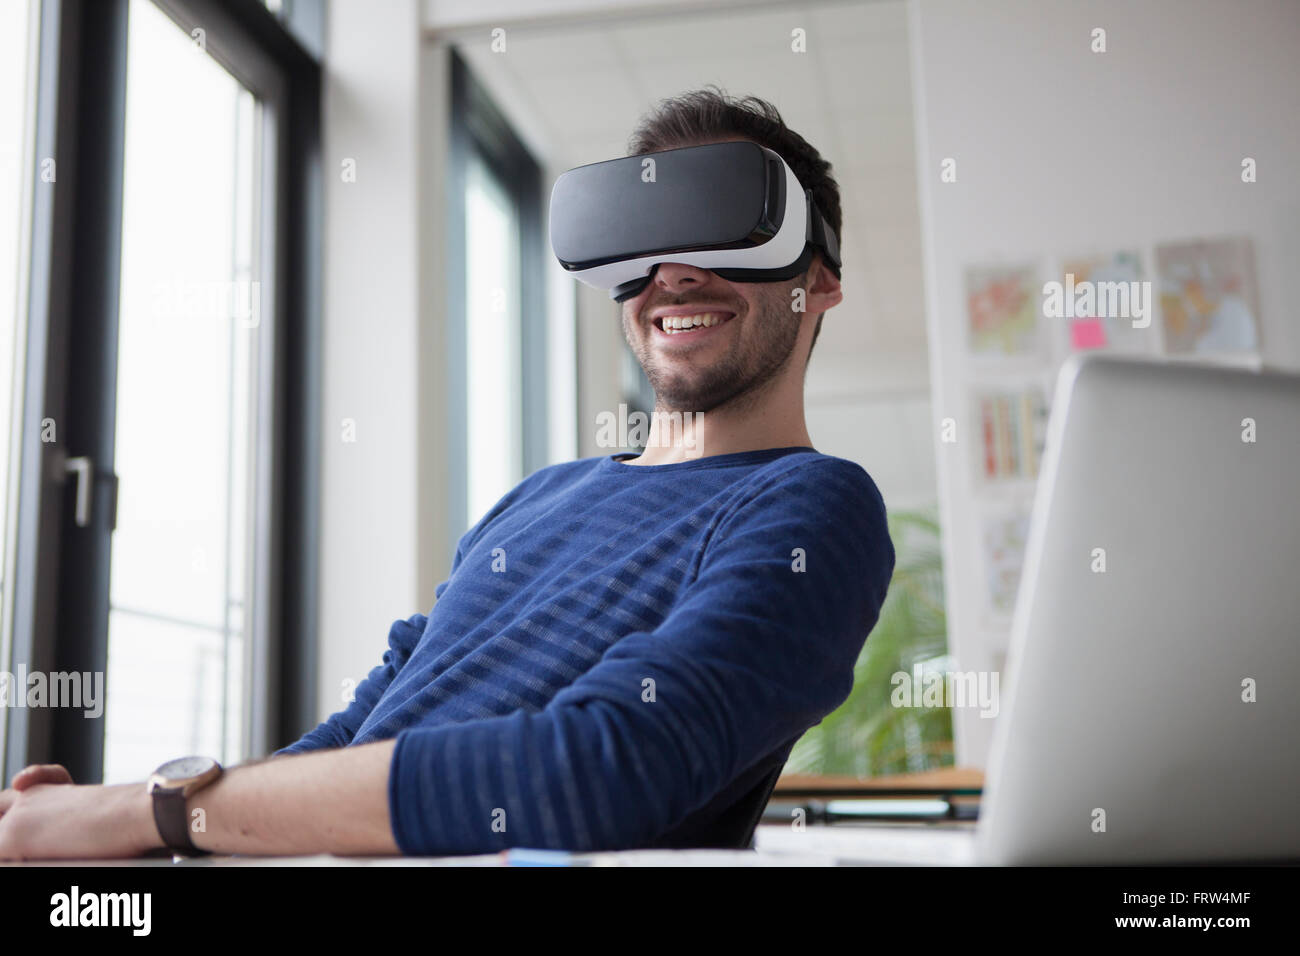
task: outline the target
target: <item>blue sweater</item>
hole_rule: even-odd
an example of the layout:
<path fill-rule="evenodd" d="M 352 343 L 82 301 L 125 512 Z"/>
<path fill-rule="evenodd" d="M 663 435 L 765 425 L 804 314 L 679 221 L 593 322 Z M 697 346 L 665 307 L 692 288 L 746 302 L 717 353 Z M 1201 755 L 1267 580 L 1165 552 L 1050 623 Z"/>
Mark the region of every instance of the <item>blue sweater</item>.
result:
<path fill-rule="evenodd" d="M 715 455 L 657 467 L 626 464 L 614 455 L 549 466 L 527 477 L 462 537 L 432 612 L 394 623 L 381 664 L 360 684 L 350 705 L 279 753 L 296 753 L 397 738 L 387 786 L 393 835 L 402 853 L 425 855 L 485 853 L 516 846 L 584 850 L 691 844 L 771 768 L 779 767 L 798 738 L 848 697 L 862 645 L 877 619 L 895 563 L 882 500 L 869 475 L 857 464 L 804 447 Z"/>

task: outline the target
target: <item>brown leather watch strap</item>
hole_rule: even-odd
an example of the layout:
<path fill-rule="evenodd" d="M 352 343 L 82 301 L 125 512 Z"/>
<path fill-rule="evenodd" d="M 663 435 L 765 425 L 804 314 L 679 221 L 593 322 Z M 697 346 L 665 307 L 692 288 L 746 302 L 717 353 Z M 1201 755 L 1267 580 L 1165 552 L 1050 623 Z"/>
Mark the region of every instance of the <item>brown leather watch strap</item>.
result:
<path fill-rule="evenodd" d="M 209 851 L 198 848 L 193 843 L 189 834 L 189 823 L 184 792 L 182 788 L 159 788 L 152 790 L 154 818 L 160 835 L 169 848 L 175 852 L 187 855 L 207 855 Z"/>

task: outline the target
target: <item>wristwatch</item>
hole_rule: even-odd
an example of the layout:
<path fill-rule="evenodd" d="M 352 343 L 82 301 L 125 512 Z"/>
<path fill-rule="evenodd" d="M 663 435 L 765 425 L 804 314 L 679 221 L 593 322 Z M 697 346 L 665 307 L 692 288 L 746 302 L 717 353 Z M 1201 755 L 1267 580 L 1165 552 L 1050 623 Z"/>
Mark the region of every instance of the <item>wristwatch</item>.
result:
<path fill-rule="evenodd" d="M 171 760 L 159 766 L 149 778 L 146 784 L 147 793 L 151 795 L 155 822 L 162 840 L 172 852 L 187 855 L 206 855 L 210 852 L 199 848 L 191 841 L 186 801 L 189 796 L 212 783 L 221 776 L 223 769 L 217 761 L 208 757 L 188 756 Z"/>

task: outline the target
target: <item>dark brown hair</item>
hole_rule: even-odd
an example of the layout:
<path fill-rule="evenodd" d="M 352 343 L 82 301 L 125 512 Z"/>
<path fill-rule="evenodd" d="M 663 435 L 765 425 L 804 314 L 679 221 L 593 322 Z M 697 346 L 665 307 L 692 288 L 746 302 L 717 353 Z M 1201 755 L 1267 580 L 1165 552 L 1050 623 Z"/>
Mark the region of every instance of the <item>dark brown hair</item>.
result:
<path fill-rule="evenodd" d="M 811 190 L 814 200 L 840 244 L 842 219 L 839 188 L 832 174 L 831 164 L 800 135 L 786 125 L 776 107 L 769 102 L 754 96 L 730 97 L 715 85 L 663 100 L 643 117 L 629 140 L 628 155 L 637 155 L 733 137 L 741 137 L 758 143 L 780 154 L 804 187 Z M 824 317 L 824 312 L 818 318 L 812 343 L 814 347 Z"/>

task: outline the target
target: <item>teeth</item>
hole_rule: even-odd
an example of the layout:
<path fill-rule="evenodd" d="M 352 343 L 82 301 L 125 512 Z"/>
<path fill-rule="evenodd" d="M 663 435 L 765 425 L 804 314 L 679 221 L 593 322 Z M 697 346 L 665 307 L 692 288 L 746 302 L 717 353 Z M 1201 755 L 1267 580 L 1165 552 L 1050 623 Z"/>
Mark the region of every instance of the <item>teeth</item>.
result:
<path fill-rule="evenodd" d="M 715 313 L 703 313 L 689 316 L 666 316 L 662 318 L 662 326 L 665 332 L 672 333 L 689 330 L 699 327 L 711 327 L 724 321 L 724 315 Z"/>

